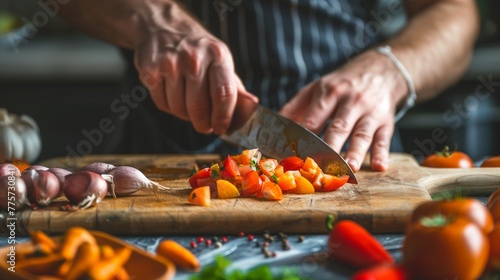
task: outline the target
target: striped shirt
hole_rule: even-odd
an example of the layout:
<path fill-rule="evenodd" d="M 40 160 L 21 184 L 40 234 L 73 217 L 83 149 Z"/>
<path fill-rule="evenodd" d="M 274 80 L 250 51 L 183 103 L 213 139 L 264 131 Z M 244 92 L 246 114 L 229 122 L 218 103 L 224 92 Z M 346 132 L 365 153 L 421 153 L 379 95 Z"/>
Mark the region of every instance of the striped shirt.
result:
<path fill-rule="evenodd" d="M 204 25 L 208 30 L 220 38 L 229 46 L 234 58 L 236 70 L 249 91 L 257 95 L 263 105 L 276 109 L 281 108 L 298 90 L 311 81 L 341 66 L 355 53 L 373 44 L 378 38 L 374 36 L 363 36 L 364 24 L 370 20 L 370 12 L 375 4 L 366 4 L 375 1 L 357 0 L 211 0 L 183 0 L 185 5 Z M 361 41 L 355 38 L 361 36 L 365 38 Z"/>
<path fill-rule="evenodd" d="M 365 27 L 371 21 L 370 13 L 375 6 L 375 1 L 364 0 L 182 0 L 185 6 L 207 29 L 226 43 L 232 52 L 236 70 L 249 91 L 258 96 L 262 104 L 273 109 L 279 109 L 306 84 L 336 69 L 357 54 L 379 40 L 377 34 L 366 32 Z M 196 133 L 191 124 L 159 111 L 150 99 L 140 104 L 140 108 L 132 110 L 122 128 L 123 134 L 118 139 L 109 142 L 120 143 L 106 152 L 137 153 L 194 153 L 217 152 L 224 154 L 237 152 L 225 145 L 214 135 L 209 136 Z M 131 88 L 140 84 L 137 73 L 133 66 L 133 53 L 124 50 L 125 57 L 131 62 L 128 80 Z"/>

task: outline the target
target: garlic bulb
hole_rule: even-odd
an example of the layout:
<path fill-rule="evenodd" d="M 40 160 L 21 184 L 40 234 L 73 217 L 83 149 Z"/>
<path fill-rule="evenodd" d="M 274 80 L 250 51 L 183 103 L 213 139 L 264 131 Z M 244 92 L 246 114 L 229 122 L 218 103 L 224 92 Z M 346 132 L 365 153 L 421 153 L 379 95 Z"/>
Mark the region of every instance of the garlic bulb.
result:
<path fill-rule="evenodd" d="M 32 163 L 38 157 L 41 151 L 41 140 L 38 126 L 34 120 L 30 117 L 25 115 L 17 116 L 13 114 L 9 114 L 6 109 L 0 107 L 0 162 L 4 162 L 8 159 L 21 159 Z"/>

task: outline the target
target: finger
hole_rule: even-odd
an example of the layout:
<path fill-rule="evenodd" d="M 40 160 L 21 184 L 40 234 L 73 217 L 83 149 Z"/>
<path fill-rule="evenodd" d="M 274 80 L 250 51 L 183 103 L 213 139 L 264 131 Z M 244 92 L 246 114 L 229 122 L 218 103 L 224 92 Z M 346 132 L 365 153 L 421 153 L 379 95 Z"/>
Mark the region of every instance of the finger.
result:
<path fill-rule="evenodd" d="M 351 134 L 351 138 L 348 150 L 347 151 L 345 157 L 346 162 L 348 163 L 355 172 L 359 170 L 369 148 L 371 144 L 377 127 L 377 123 L 375 123 L 373 118 L 369 117 L 365 117 L 358 121 L 353 130 Z"/>
<path fill-rule="evenodd" d="M 379 128 L 376 132 L 374 136 L 373 141 L 371 148 L 371 169 L 377 171 L 383 171 L 387 170 L 388 166 L 390 146 L 390 142 L 394 131 L 394 124 L 390 123 Z"/>
<path fill-rule="evenodd" d="M 335 151 L 339 152 L 342 148 L 344 144 L 349 136 L 353 128 L 360 116 L 358 111 L 351 108 L 347 103 L 345 104 L 339 103 L 338 108 L 334 114 L 330 123 L 325 132 L 324 139 Z"/>
<path fill-rule="evenodd" d="M 259 103 L 259 98 L 251 93 L 247 91 L 247 90 L 239 77 L 235 74 L 235 76 L 237 87 L 238 98 L 242 97 L 247 98 L 251 100 L 256 103 Z"/>
<path fill-rule="evenodd" d="M 187 112 L 185 93 L 185 85 L 184 78 L 182 74 L 179 69 L 182 64 L 183 60 L 180 60 L 176 53 L 174 53 L 174 50 L 166 50 L 164 58 L 160 65 L 162 69 L 164 69 L 165 90 L 167 102 L 168 102 L 171 114 L 172 114 L 181 119 L 185 120 L 189 120 L 189 116 Z"/>
<path fill-rule="evenodd" d="M 210 54 L 203 48 L 194 48 L 181 54 L 185 63 L 181 63 L 180 65 L 184 65 L 185 84 L 185 98 L 183 101 L 186 105 L 187 113 L 196 131 L 207 134 L 212 132 L 211 122 L 209 117 L 211 113 L 211 105 L 208 78 L 208 68 L 211 62 Z"/>
<path fill-rule="evenodd" d="M 135 52 L 134 59 L 134 63 L 138 71 L 141 82 L 149 91 L 152 99 L 154 103 L 158 109 L 168 113 L 170 112 L 168 103 L 166 99 L 165 90 L 165 82 L 161 75 L 160 67 L 159 67 L 157 59 L 156 44 L 153 43 L 142 46 L 138 51 Z"/>
<path fill-rule="evenodd" d="M 334 81 L 331 81 L 327 83 L 322 82 L 317 84 L 317 85 L 311 99 L 311 103 L 305 107 L 307 108 L 303 114 L 302 119 L 300 123 L 315 133 L 320 133 L 326 123 L 331 117 L 341 97 L 350 90 L 347 83 Z"/>
<path fill-rule="evenodd" d="M 227 49 L 218 45 L 213 45 L 211 49 L 214 59 L 208 70 L 209 80 L 210 96 L 212 104 L 212 108 L 210 120 L 215 133 L 220 135 L 226 132 L 230 125 L 237 100 L 237 82 L 235 78 L 231 57 Z"/>

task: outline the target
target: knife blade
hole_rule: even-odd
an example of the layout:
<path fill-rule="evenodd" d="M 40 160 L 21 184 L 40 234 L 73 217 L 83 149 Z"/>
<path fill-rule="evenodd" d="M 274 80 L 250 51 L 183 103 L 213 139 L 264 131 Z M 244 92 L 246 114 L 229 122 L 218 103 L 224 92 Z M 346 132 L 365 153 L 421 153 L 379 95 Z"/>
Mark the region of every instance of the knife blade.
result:
<path fill-rule="evenodd" d="M 274 111 L 262 106 L 243 96 L 239 96 L 233 118 L 233 121 L 227 133 L 220 136 L 223 140 L 239 147 L 249 149 L 258 148 L 266 156 L 275 158 L 280 160 L 286 157 L 295 155 L 303 159 L 310 157 L 316 161 L 323 171 L 328 174 L 339 175 L 345 174 L 350 176 L 348 182 L 353 184 L 357 184 L 356 176 L 350 167 L 343 158 L 316 134 Z"/>

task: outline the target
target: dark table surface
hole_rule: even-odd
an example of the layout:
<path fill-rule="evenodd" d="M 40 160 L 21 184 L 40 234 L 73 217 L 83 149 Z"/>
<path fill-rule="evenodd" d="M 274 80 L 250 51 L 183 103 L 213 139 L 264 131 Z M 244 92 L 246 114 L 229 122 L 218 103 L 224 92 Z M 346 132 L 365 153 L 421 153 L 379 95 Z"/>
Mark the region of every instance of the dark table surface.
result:
<path fill-rule="evenodd" d="M 121 236 L 123 240 L 151 252 L 155 252 L 157 246 L 163 239 L 172 239 L 191 250 L 196 254 L 203 268 L 214 263 L 214 257 L 219 254 L 233 261 L 228 270 L 240 269 L 245 270 L 264 264 L 269 266 L 274 273 L 286 268 L 293 268 L 299 271 L 302 279 L 348 279 L 355 271 L 354 269 L 328 259 L 326 255 L 327 234 L 312 235 L 308 234 L 303 236 L 304 240 L 300 242 L 299 235 L 287 235 L 290 246 L 289 250 L 283 250 L 279 233 L 270 233 L 276 240 L 269 243 L 269 250 L 276 253 L 275 257 L 265 257 L 261 250 L 264 239 L 261 234 L 255 235 L 253 240 L 249 242 L 248 235 L 253 233 L 249 232 L 244 236 L 232 235 L 227 236 L 228 241 L 218 248 L 213 242 L 209 247 L 204 243 L 197 243 L 198 236 Z M 401 260 L 401 248 L 404 237 L 402 234 L 375 234 L 375 236 L 394 257 L 397 261 Z M 183 271 L 178 269 L 175 279 L 188 279 L 193 273 Z M 7 237 L 0 237 L 0 248 L 7 245 Z M 16 242 L 26 242 L 28 237 L 17 237 Z M 204 239 L 213 239 L 214 235 L 202 235 Z M 197 244 L 196 248 L 189 247 L 192 240 Z M 487 197 L 477 197 L 485 204 Z M 223 236 L 214 236 L 220 240 Z"/>

